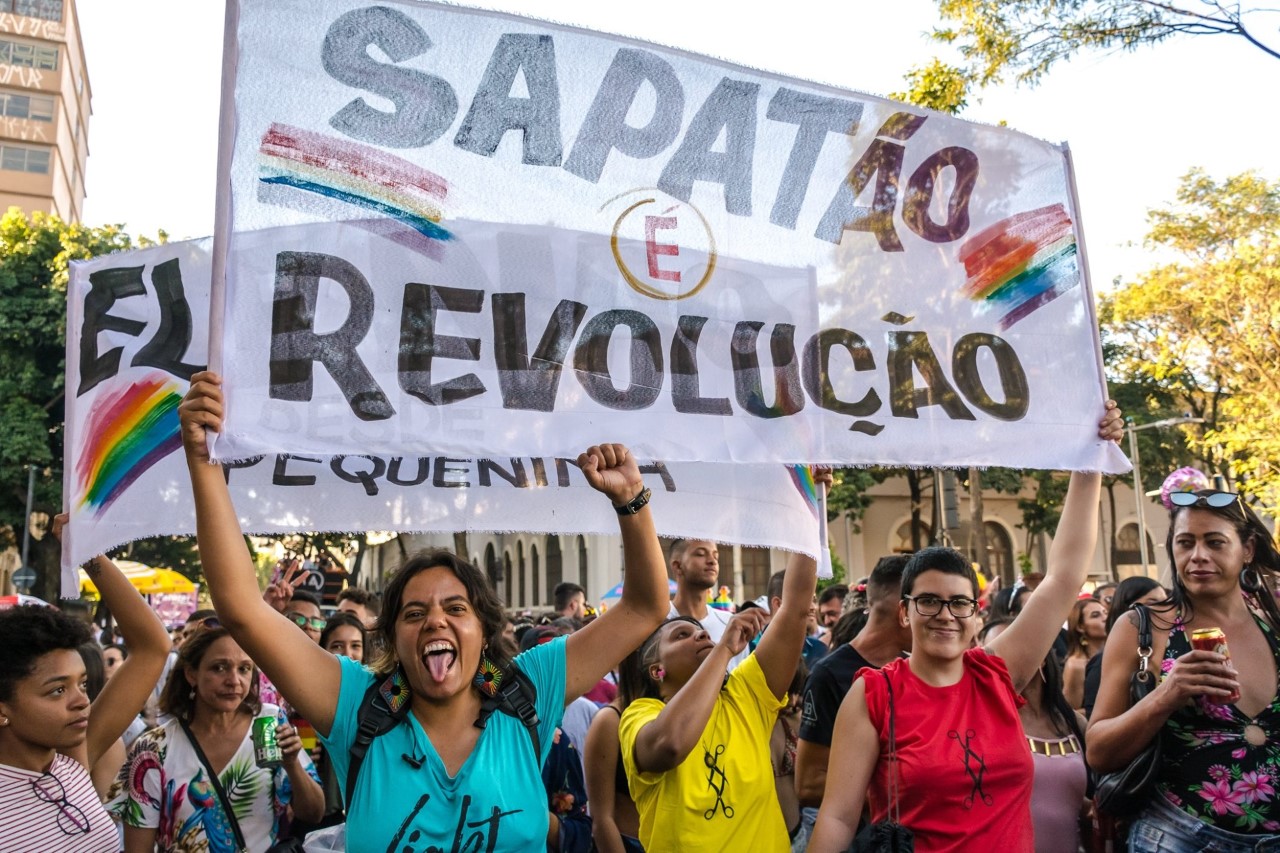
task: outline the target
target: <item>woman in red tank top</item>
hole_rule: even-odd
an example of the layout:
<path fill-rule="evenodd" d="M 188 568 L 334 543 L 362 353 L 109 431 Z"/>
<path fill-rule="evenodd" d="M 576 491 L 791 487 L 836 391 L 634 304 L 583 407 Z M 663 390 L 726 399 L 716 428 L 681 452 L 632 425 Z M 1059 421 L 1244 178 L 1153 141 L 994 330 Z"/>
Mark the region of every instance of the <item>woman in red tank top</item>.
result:
<path fill-rule="evenodd" d="M 985 647 L 972 646 L 981 623 L 977 615 L 978 579 L 966 557 L 949 548 L 929 548 L 914 554 L 903 573 L 899 618 L 912 632 L 912 656 L 876 670 L 863 669 L 843 702 L 836 721 L 828 779 L 840 780 L 827 788 L 809 849 L 817 853 L 845 851 L 852 840 L 866 801 L 873 821 L 885 820 L 888 813 L 889 688 L 891 683 L 899 781 L 897 806 L 903 824 L 914 832 L 917 851 L 957 851 L 987 849 L 1033 853 L 1031 813 L 1032 762 L 1019 721 L 1020 693 L 1049 650 L 1084 581 L 1095 549 L 1100 475 L 1074 473 L 1050 553 L 1047 575 L 1013 624 Z M 1108 402 L 1099 437 L 1114 441 L 1121 436 L 1121 418 L 1113 402 Z"/>

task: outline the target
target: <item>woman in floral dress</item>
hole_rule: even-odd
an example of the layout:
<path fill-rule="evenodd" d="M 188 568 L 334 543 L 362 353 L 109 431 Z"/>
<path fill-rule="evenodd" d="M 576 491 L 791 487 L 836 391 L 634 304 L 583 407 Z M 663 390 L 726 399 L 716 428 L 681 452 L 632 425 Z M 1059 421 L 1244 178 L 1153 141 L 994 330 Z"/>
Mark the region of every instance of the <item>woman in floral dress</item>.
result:
<path fill-rule="evenodd" d="M 1139 662 L 1136 622 L 1131 615 L 1116 622 L 1104 652 L 1102 681 L 1089 730 L 1089 763 L 1100 773 L 1123 767 L 1156 736 L 1162 739 L 1163 762 L 1155 796 L 1129 832 L 1133 852 L 1217 849 L 1225 852 L 1280 849 L 1280 797 L 1277 788 L 1280 771 L 1280 699 L 1277 695 L 1277 664 L 1280 659 L 1280 612 L 1273 593 L 1280 559 L 1269 531 L 1236 494 L 1209 489 L 1174 494 L 1167 548 L 1173 569 L 1173 592 L 1169 609 L 1153 610 L 1153 659 L 1161 662 L 1162 678 L 1158 688 L 1130 709 L 1127 685 Z M 1226 636 L 1230 657 L 1190 647 L 1193 630 L 1219 627 Z"/>
<path fill-rule="evenodd" d="M 259 704 L 255 666 L 223 628 L 205 629 L 186 641 L 161 698 L 161 709 L 172 718 L 138 737 L 121 772 L 113 807 L 124 820 L 126 853 L 232 853 L 240 848 L 231 821 L 237 823 L 247 850 L 267 850 L 278 838 L 281 820 L 291 803 L 297 820 L 316 822 L 323 815 L 324 797 L 296 731 L 284 723 L 276 728 L 284 760 L 282 766 L 269 770 L 257 766 L 250 727 L 255 716 L 278 716 L 278 707 Z M 227 816 L 199 751 L 215 770 L 235 815 Z"/>

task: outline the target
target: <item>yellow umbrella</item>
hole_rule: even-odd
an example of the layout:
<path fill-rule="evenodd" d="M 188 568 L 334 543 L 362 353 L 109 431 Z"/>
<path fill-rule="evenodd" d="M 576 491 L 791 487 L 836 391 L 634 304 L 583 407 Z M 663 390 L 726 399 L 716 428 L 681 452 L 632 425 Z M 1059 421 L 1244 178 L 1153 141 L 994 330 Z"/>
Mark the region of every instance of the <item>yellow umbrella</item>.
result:
<path fill-rule="evenodd" d="M 164 568 L 155 568 L 131 561 L 117 561 L 116 564 L 139 592 L 145 595 L 160 593 L 188 593 L 195 592 L 195 586 L 188 578 L 176 571 Z M 82 596 L 93 598 L 99 597 L 96 587 L 86 573 L 81 569 L 80 576 Z"/>

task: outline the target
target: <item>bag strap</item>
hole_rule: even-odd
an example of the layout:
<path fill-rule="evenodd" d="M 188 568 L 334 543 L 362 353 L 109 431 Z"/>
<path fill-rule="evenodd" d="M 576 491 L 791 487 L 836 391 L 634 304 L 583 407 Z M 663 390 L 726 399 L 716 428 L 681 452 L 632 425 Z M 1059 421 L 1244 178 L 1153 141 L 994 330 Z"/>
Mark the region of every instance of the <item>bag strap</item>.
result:
<path fill-rule="evenodd" d="M 410 689 L 403 671 L 398 668 L 382 682 L 374 682 L 367 690 L 358 710 L 356 735 L 349 749 L 349 763 L 346 788 L 346 811 L 350 812 L 359 773 L 369 748 L 375 738 L 395 728 L 407 715 L 409 708 Z"/>
<path fill-rule="evenodd" d="M 237 819 L 217 773 L 213 770 L 212 766 L 186 721 L 177 718 L 197 757 L 208 774 L 211 783 L 219 800 L 222 809 L 234 834 L 238 850 L 242 853 L 247 853 L 248 849 Z"/>
<path fill-rule="evenodd" d="M 382 683 L 375 682 L 366 692 L 358 713 L 356 735 L 350 747 L 346 789 L 346 811 L 350 813 L 360 769 L 374 739 L 398 726 L 408 714 L 411 692 L 403 672 L 398 669 Z M 540 721 L 536 706 L 537 687 L 520 667 L 512 663 L 503 674 L 496 696 L 484 698 L 475 726 L 484 729 L 493 711 L 498 710 L 520 719 L 532 739 L 535 762 L 541 765 L 541 748 L 538 728 Z"/>
<path fill-rule="evenodd" d="M 888 690 L 889 730 L 889 753 L 888 757 L 889 765 L 888 776 L 889 802 L 888 819 L 895 824 L 900 824 L 899 784 L 897 759 L 894 702 L 892 684 L 887 674 L 881 668 L 880 673 L 884 679 Z"/>
<path fill-rule="evenodd" d="M 1134 604 L 1133 609 L 1137 618 L 1137 636 L 1139 663 L 1132 680 L 1141 684 L 1148 689 L 1154 684 L 1154 674 L 1150 668 L 1150 659 L 1153 653 L 1153 640 L 1150 610 L 1145 604 Z"/>
<path fill-rule="evenodd" d="M 518 665 L 512 663 L 504 675 L 496 695 L 485 699 L 482 704 L 480 715 L 475 722 L 476 727 L 484 729 L 492 713 L 497 710 L 515 717 L 523 723 L 531 738 L 534 751 L 535 762 L 541 765 L 541 748 L 538 728 L 540 721 L 536 706 L 537 687 Z"/>

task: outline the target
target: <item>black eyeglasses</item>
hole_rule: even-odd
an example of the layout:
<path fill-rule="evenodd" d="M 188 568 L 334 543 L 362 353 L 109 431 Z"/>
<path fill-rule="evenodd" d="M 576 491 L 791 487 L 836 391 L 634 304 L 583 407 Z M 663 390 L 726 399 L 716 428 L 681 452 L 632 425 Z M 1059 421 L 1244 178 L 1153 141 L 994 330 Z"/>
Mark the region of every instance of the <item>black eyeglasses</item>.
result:
<path fill-rule="evenodd" d="M 60 780 L 51 773 L 47 772 L 31 782 L 33 792 L 37 798 L 44 802 L 55 805 L 58 810 L 57 825 L 60 831 L 69 836 L 86 835 L 92 830 L 89 819 L 81 809 L 68 801 L 66 792 Z"/>
<path fill-rule="evenodd" d="M 1240 500 L 1239 495 L 1235 493 L 1214 490 L 1199 494 L 1195 492 L 1183 491 L 1170 492 L 1168 496 L 1171 503 L 1176 506 L 1185 507 L 1212 508 L 1225 508 Z"/>
<path fill-rule="evenodd" d="M 299 613 L 285 614 L 287 618 L 300 628 L 306 630 L 309 626 L 312 630 L 319 631 L 323 631 L 328 622 L 323 618 L 312 618 Z"/>
<path fill-rule="evenodd" d="M 972 598 L 960 597 L 947 600 L 934 595 L 924 595 L 920 596 L 902 595 L 903 599 L 912 602 L 918 614 L 925 617 L 932 617 L 937 616 L 945 605 L 952 615 L 958 619 L 971 618 L 977 611 L 978 602 Z"/>

